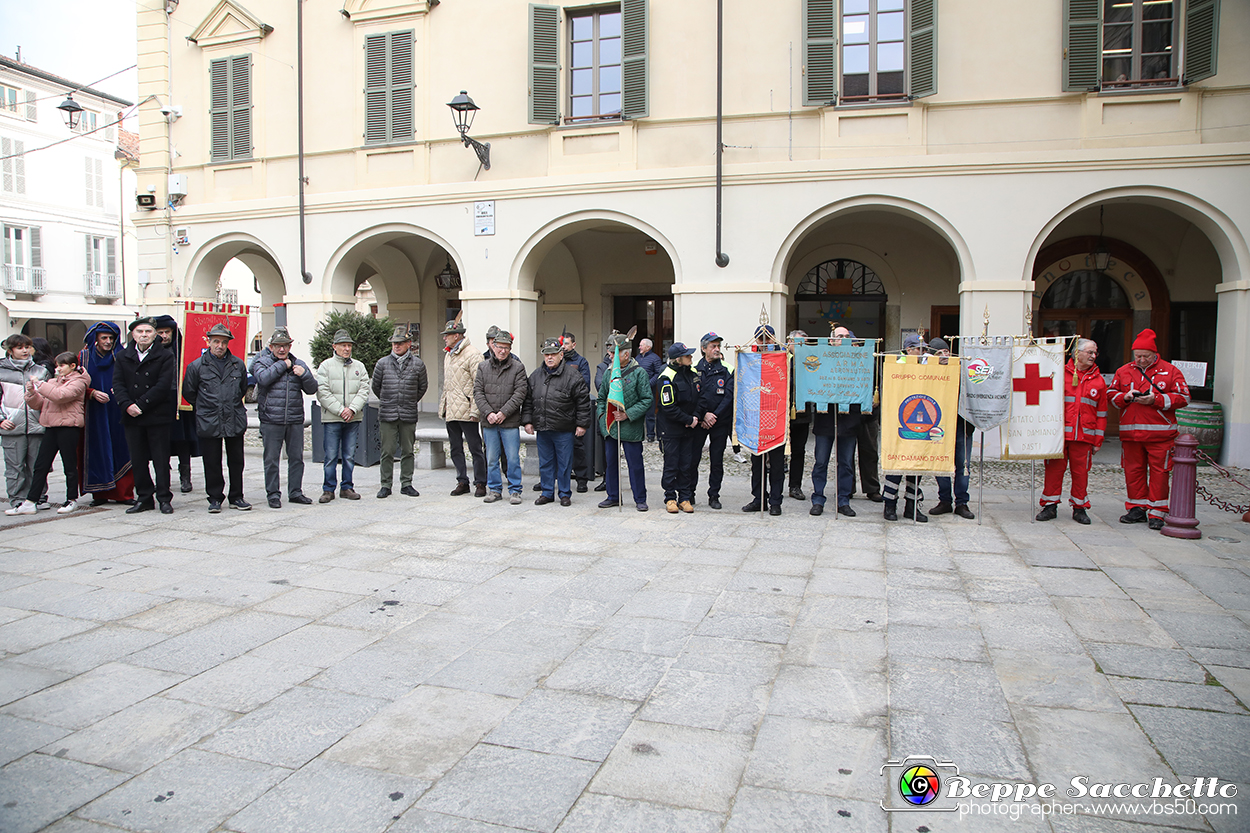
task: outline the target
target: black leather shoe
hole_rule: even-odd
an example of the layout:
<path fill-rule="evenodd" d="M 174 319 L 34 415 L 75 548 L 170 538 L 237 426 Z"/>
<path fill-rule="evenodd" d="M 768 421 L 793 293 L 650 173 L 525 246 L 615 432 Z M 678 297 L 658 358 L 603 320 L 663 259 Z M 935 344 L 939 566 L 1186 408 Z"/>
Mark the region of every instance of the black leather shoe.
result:
<path fill-rule="evenodd" d="M 854 509 L 847 504 L 838 505 L 837 513 L 847 517 L 856 517 L 857 514 Z"/>
<path fill-rule="evenodd" d="M 401 487 L 400 494 L 404 496 L 413 497 L 419 497 L 419 492 L 415 488 L 410 485 Z"/>
<path fill-rule="evenodd" d="M 208 512 L 211 514 L 216 514 L 221 512 L 221 502 L 217 501 L 209 501 Z"/>
<path fill-rule="evenodd" d="M 475 485 L 474 496 L 480 498 L 484 498 L 487 492 L 485 483 L 480 483 Z"/>
<path fill-rule="evenodd" d="M 180 490 L 182 494 L 190 493 L 193 489 L 193 485 L 189 474 L 180 478 Z"/>
<path fill-rule="evenodd" d="M 545 495 L 540 495 L 536 500 L 535 498 L 534 504 L 540 506 L 545 505 L 554 502 L 555 498 Z"/>
<path fill-rule="evenodd" d="M 275 509 L 279 509 L 283 506 L 280 498 L 276 496 L 272 496 L 267 499 L 267 503 L 269 507 Z"/>
<path fill-rule="evenodd" d="M 294 496 L 289 496 L 288 501 L 293 504 L 306 505 L 310 505 L 313 503 L 312 499 L 302 494 Z"/>
<path fill-rule="evenodd" d="M 813 504 L 809 511 L 809 515 L 814 516 L 822 516 L 824 508 L 823 504 Z"/>
<path fill-rule="evenodd" d="M 588 491 L 587 482 L 585 479 L 578 479 L 576 489 L 577 493 L 585 493 Z"/>
<path fill-rule="evenodd" d="M 970 519 L 975 519 L 975 515 L 970 510 L 966 504 L 957 504 L 953 513 L 962 518 L 972 520 Z"/>
<path fill-rule="evenodd" d="M 750 513 L 754 512 L 757 513 L 761 511 L 761 504 L 757 502 L 754 502 L 746 504 L 742 508 L 743 513 Z"/>
<path fill-rule="evenodd" d="M 606 491 L 607 489 L 606 482 L 606 478 L 594 487 L 594 491 L 599 492 Z"/>
<path fill-rule="evenodd" d="M 649 508 L 645 502 L 637 502 L 636 505 L 636 510 L 640 512 L 647 512 Z"/>
<path fill-rule="evenodd" d="M 897 521 L 897 501 L 884 501 L 883 518 L 888 521 Z"/>
<path fill-rule="evenodd" d="M 1147 522 L 1147 513 L 1140 507 L 1134 507 L 1119 519 L 1121 524 L 1132 524 Z"/>
<path fill-rule="evenodd" d="M 1035 517 L 1035 521 L 1043 522 L 1052 520 L 1057 517 L 1057 506 L 1054 504 L 1048 504 L 1041 509 Z"/>
<path fill-rule="evenodd" d="M 619 506 L 619 500 L 610 498 L 606 498 L 598 504 L 598 508 L 611 508 Z"/>
<path fill-rule="evenodd" d="M 237 510 L 244 511 L 249 511 L 252 507 L 250 504 L 241 498 L 230 502 L 231 507 Z"/>
<path fill-rule="evenodd" d="M 801 488 L 796 486 L 790 488 L 788 493 L 790 498 L 801 501 L 805 501 L 807 498 Z"/>
<path fill-rule="evenodd" d="M 879 493 L 874 493 L 866 495 L 867 499 L 872 502 L 879 503 L 883 502 L 884 500 L 883 496 Z"/>
<path fill-rule="evenodd" d="M 921 510 L 917 502 L 912 500 L 906 500 L 904 510 L 904 517 L 913 520 L 917 523 L 928 523 L 928 518 Z"/>
<path fill-rule="evenodd" d="M 136 514 L 148 511 L 152 511 L 156 508 L 154 503 L 147 501 L 137 502 L 124 511 L 127 514 Z"/>
<path fill-rule="evenodd" d="M 173 509 L 171 503 L 167 502 L 163 502 L 159 504 L 160 512 L 167 515 L 169 514 L 173 514 Z"/>
<path fill-rule="evenodd" d="M 782 514 L 781 506 L 777 504 L 769 506 L 769 516 L 778 516 Z"/>
<path fill-rule="evenodd" d="M 387 498 L 392 495 L 392 490 L 388 487 L 381 487 L 378 492 L 376 496 L 379 499 L 383 499 Z"/>
<path fill-rule="evenodd" d="M 470 487 L 467 482 L 458 482 L 455 488 L 450 493 L 451 496 L 457 496 L 469 493 Z"/>
<path fill-rule="evenodd" d="M 564 496 L 559 499 L 559 502 L 562 507 L 566 507 L 571 506 L 571 498 L 568 496 Z"/>
<path fill-rule="evenodd" d="M 107 498 L 97 497 L 93 497 L 90 503 L 90 507 L 97 507 L 105 505 L 108 501 Z"/>
<path fill-rule="evenodd" d="M 946 501 L 941 501 L 933 507 L 929 514 L 935 516 L 952 513 L 954 511 L 951 503 Z"/>
<path fill-rule="evenodd" d="M 1091 520 L 1088 515 L 1086 510 L 1082 507 L 1074 507 L 1072 515 L 1074 521 L 1085 526 L 1091 524 Z"/>
<path fill-rule="evenodd" d="M 722 509 L 722 505 L 719 498 L 713 497 L 709 499 L 708 504 L 709 508 L 714 510 L 718 510 Z"/>
<path fill-rule="evenodd" d="M 1152 530 L 1162 530 L 1164 526 L 1164 519 L 1155 517 L 1148 520 L 1148 527 Z"/>
<path fill-rule="evenodd" d="M 541 483 L 537 483 L 532 486 L 532 491 L 540 492 L 541 490 Z"/>

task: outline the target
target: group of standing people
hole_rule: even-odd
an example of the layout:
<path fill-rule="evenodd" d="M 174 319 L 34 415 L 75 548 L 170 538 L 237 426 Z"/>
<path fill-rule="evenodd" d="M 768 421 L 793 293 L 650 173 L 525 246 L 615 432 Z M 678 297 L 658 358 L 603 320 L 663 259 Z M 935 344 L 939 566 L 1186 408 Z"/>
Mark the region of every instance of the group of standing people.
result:
<path fill-rule="evenodd" d="M 603 509 L 622 505 L 618 457 L 624 455 L 635 509 L 648 510 L 642 444 L 658 437 L 664 461 L 661 483 L 667 513 L 693 513 L 703 449 L 709 449 L 708 506 L 719 511 L 725 455 L 734 423 L 734 372 L 723 360 L 723 338 L 712 331 L 701 337 L 698 350 L 677 341 L 661 361 L 645 338 L 636 359 L 628 336 L 611 333 L 594 382 L 570 332 L 542 343 L 542 365 L 530 373 L 512 352 L 513 336 L 496 326 L 486 331 L 487 351 L 477 354 L 457 316 L 442 330 L 444 383 L 437 412 L 445 420 L 457 482 L 450 495 L 473 494 L 487 502 L 521 503 L 520 429 L 536 437 L 540 474 L 535 503 L 568 505 L 602 469 Z M 202 355 L 189 363 L 178 385 L 182 336 L 172 316 L 131 321 L 126 345 L 116 325 L 102 321 L 88 330 L 82 351 L 37 361 L 33 340 L 21 334 L 8 337 L 0 364 L 0 441 L 3 445 L 10 516 L 50 509 L 46 480 L 59 453 L 68 491 L 57 512 L 74 512 L 80 495 L 90 494 L 92 507 L 112 501 L 128 504 L 127 513 L 172 512 L 171 460 L 177 458 L 180 491 L 192 492 L 191 458 L 202 457 L 209 512 L 251 509 L 242 492 L 248 368 L 230 350 L 233 333 L 221 323 L 208 330 Z M 363 410 L 371 392 L 378 400 L 382 446 L 379 500 L 393 495 L 395 456 L 400 457 L 400 495 L 419 497 L 412 483 L 418 406 L 429 386 L 425 365 L 412 348 L 412 335 L 401 325 L 390 338 L 392 351 L 377 362 L 371 374 L 352 354 L 355 342 L 345 329 L 334 334 L 332 355 L 313 368 L 290 352 L 293 340 L 285 327 L 277 327 L 250 367 L 256 385 L 267 504 L 282 508 L 281 456 L 287 457 L 286 499 L 296 505 L 314 502 L 303 493 L 305 396 L 315 396 L 321 407 L 324 465 L 321 502 L 360 499 L 352 480 Z M 1074 521 L 1089 525 L 1088 478 L 1094 454 L 1105 440 L 1108 401 L 1121 411 L 1120 432 L 1128 498 L 1122 523 L 1162 528 L 1179 410 L 1191 401 L 1182 373 L 1159 357 L 1153 331 L 1145 329 L 1133 342 L 1133 358 L 1106 383 L 1096 364 L 1098 344 L 1082 337 L 1064 371 L 1064 456 L 1047 462 L 1038 522 L 1056 518 L 1065 472 L 1071 470 L 1070 504 Z M 791 410 L 788 494 L 801 501 L 807 434 L 815 436 L 810 515 L 823 515 L 831 460 L 836 466 L 834 497 L 837 513 L 853 517 L 856 454 L 867 499 L 884 503 L 884 519 L 897 520 L 899 487 L 904 489 L 903 517 L 925 523 L 919 476 L 886 475 L 882 485 L 877 470 L 879 415 L 852 404 L 847 411 Z M 742 510 L 779 515 L 786 481 L 786 450 L 780 447 L 752 458 L 752 499 Z M 938 502 L 930 513 L 975 518 L 968 505 L 970 425 L 958 418 L 954 477 L 936 477 Z M 796 329 L 782 345 L 768 325 L 761 325 L 747 350 L 790 350 L 808 336 Z M 950 361 L 950 346 L 940 337 L 927 344 L 909 333 L 901 352 Z M 832 343 L 856 338 L 848 328 L 837 326 Z M 620 385 L 613 397 L 613 363 L 619 355 Z"/>

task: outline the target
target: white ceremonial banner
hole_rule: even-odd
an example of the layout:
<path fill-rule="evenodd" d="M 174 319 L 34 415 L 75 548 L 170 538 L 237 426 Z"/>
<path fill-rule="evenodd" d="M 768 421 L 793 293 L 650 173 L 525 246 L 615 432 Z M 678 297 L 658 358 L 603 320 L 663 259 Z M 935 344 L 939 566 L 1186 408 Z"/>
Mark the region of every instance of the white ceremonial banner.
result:
<path fill-rule="evenodd" d="M 1026 345 L 1019 345 L 1013 348 L 1010 416 L 1004 426 L 1003 459 L 1024 460 L 1049 459 L 1064 456 L 1064 387 L 1062 377 L 1065 359 L 1065 339 L 1033 339 Z"/>

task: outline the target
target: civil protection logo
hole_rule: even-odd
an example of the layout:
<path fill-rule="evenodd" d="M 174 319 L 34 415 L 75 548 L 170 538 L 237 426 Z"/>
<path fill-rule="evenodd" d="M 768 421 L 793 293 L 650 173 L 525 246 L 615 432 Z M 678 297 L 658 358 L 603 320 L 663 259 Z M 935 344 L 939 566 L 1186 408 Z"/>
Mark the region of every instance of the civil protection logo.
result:
<path fill-rule="evenodd" d="M 905 398 L 899 408 L 898 414 L 900 438 L 910 440 L 940 441 L 945 434 L 941 427 L 942 412 L 937 402 L 932 398 L 923 394 L 914 394 Z"/>
<path fill-rule="evenodd" d="M 966 366 L 966 372 L 969 383 L 974 384 L 979 384 L 990 378 L 994 371 L 993 367 L 983 358 L 978 357 L 970 360 Z"/>

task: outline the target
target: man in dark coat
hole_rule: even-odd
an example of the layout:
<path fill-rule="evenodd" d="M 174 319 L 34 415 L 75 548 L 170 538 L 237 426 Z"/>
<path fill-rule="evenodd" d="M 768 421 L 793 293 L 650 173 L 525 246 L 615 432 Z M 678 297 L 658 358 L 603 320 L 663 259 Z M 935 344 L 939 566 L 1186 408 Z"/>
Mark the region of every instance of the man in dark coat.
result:
<path fill-rule="evenodd" d="M 228 497 L 231 507 L 240 510 L 251 510 L 251 505 L 244 500 L 243 486 L 244 446 L 243 437 L 248 425 L 243 400 L 247 387 L 247 372 L 243 361 L 233 355 L 228 347 L 234 335 L 222 324 L 215 324 L 204 337 L 209 349 L 187 367 L 182 388 L 183 397 L 195 408 L 210 513 L 220 513 L 223 501 Z M 225 493 L 226 482 L 221 470 L 224 443 L 229 477 L 229 493 Z"/>
<path fill-rule="evenodd" d="M 698 461 L 701 457 L 704 445 L 709 439 L 709 474 L 708 491 L 709 507 L 715 510 L 723 508 L 719 499 L 723 476 L 723 462 L 726 446 L 733 429 L 734 382 L 733 369 L 724 364 L 721 350 L 723 339 L 713 331 L 702 336 L 700 344 L 703 355 L 696 367 L 700 377 L 700 396 L 698 408 L 701 419 L 695 446 L 696 461 L 692 491 L 698 491 Z"/>
<path fill-rule="evenodd" d="M 316 394 L 317 381 L 311 367 L 290 353 L 293 341 L 286 327 L 278 327 L 272 332 L 268 347 L 253 358 L 251 373 L 256 382 L 258 414 L 263 450 L 263 463 L 268 506 L 281 509 L 280 456 L 285 445 L 287 460 L 287 499 L 294 504 L 309 505 L 313 501 L 302 493 L 304 468 L 304 394 Z"/>
<path fill-rule="evenodd" d="M 113 393 L 122 412 L 122 420 L 132 465 L 136 498 L 135 504 L 126 510 L 128 515 L 154 510 L 154 496 L 162 514 L 172 514 L 172 493 L 170 487 L 169 448 L 171 427 L 174 421 L 175 407 L 173 396 L 174 356 L 157 337 L 153 318 L 145 317 L 134 320 L 129 327 L 132 341 L 116 356 L 113 383 Z M 149 463 L 155 474 L 155 483 L 149 469 Z"/>
<path fill-rule="evenodd" d="M 694 472 L 698 466 L 701 455 L 695 444 L 701 437 L 699 430 L 701 416 L 699 412 L 700 390 L 699 379 L 692 367 L 693 348 L 688 348 L 681 342 L 675 342 L 668 350 L 669 364 L 659 376 L 658 392 L 660 404 L 660 412 L 657 426 L 662 446 L 664 459 L 661 485 L 664 490 L 666 511 L 671 514 L 680 512 L 692 513 L 695 482 Z"/>
<path fill-rule="evenodd" d="M 574 363 L 568 360 L 560 339 L 546 339 L 541 348 L 544 363 L 529 376 L 529 391 L 522 414 L 522 423 L 529 434 L 537 433 L 537 446 L 540 468 L 540 495 L 535 501 L 536 506 L 554 502 L 557 493 L 562 506 L 571 506 L 571 477 L 575 439 L 584 437 L 590 424 L 591 412 L 588 384 Z"/>
<path fill-rule="evenodd" d="M 86 371 L 90 378 L 86 404 L 80 475 L 79 479 L 83 493 L 92 493 L 92 506 L 100 506 L 110 500 L 126 504 L 133 504 L 133 482 L 130 459 L 119 407 L 113 394 L 114 363 L 121 329 L 111 322 L 101 321 L 91 327 L 84 337 L 84 347 L 79 354 L 79 367 Z"/>
<path fill-rule="evenodd" d="M 815 457 L 812 478 L 813 489 L 809 514 L 817 517 L 823 513 L 826 500 L 825 490 L 828 480 L 828 465 L 836 447 L 836 505 L 838 513 L 850 517 L 855 517 L 856 513 L 850 506 L 850 495 L 854 486 L 853 464 L 860 419 L 860 404 L 849 405 L 848 412 L 816 411 L 812 421 L 812 431 L 815 437 Z M 848 329 L 839 325 L 833 332 L 833 345 L 840 345 L 843 338 L 853 339 L 855 335 Z"/>
<path fill-rule="evenodd" d="M 502 500 L 503 480 L 507 480 L 510 504 L 517 505 L 521 503 L 522 475 L 519 457 L 519 427 L 521 423 L 521 414 L 528 392 L 528 382 L 524 366 L 511 352 L 513 341 L 512 334 L 501 330 L 493 339 L 490 350 L 493 357 L 480 363 L 474 382 L 474 398 L 482 419 L 482 431 L 486 446 L 487 468 L 487 494 L 483 502 L 492 503 Z M 506 471 L 501 474 L 500 461 L 506 457 Z"/>
<path fill-rule="evenodd" d="M 593 450 L 585 435 L 578 435 L 574 437 L 572 468 L 572 475 L 577 481 L 577 492 L 587 492 L 587 481 L 594 476 Z M 587 359 L 579 354 L 576 348 L 576 339 L 574 333 L 566 332 L 561 336 L 561 345 L 563 352 L 563 361 L 578 371 L 586 382 L 588 401 L 590 396 L 592 380 L 590 367 Z M 592 412 L 591 423 L 594 416 Z"/>
<path fill-rule="evenodd" d="M 662 358 L 655 353 L 652 340 L 648 338 L 642 338 L 639 343 L 638 354 L 635 361 L 647 372 L 649 381 L 654 395 L 657 391 L 659 377 L 666 367 Z M 654 442 L 656 438 L 656 429 L 658 409 L 658 397 L 657 406 L 647 415 L 646 426 L 646 436 L 648 442 Z"/>
<path fill-rule="evenodd" d="M 181 406 L 181 378 L 183 366 L 183 337 L 175 319 L 169 315 L 159 315 L 154 318 L 158 338 L 174 356 L 174 377 L 172 381 L 172 394 L 175 405 L 175 416 L 170 435 L 170 457 L 177 457 L 181 493 L 189 493 L 194 489 L 191 477 L 191 459 L 200 456 L 194 413 L 190 408 L 183 410 Z"/>
<path fill-rule="evenodd" d="M 406 325 L 397 325 L 391 338 L 392 352 L 376 362 L 371 381 L 371 389 L 379 401 L 379 427 L 381 450 L 379 500 L 392 495 L 394 456 L 397 445 L 401 455 L 401 494 L 415 498 L 420 494 L 412 485 L 414 466 L 413 450 L 418 416 L 418 405 L 428 389 L 427 371 L 423 361 L 412 352 L 412 337 Z"/>

